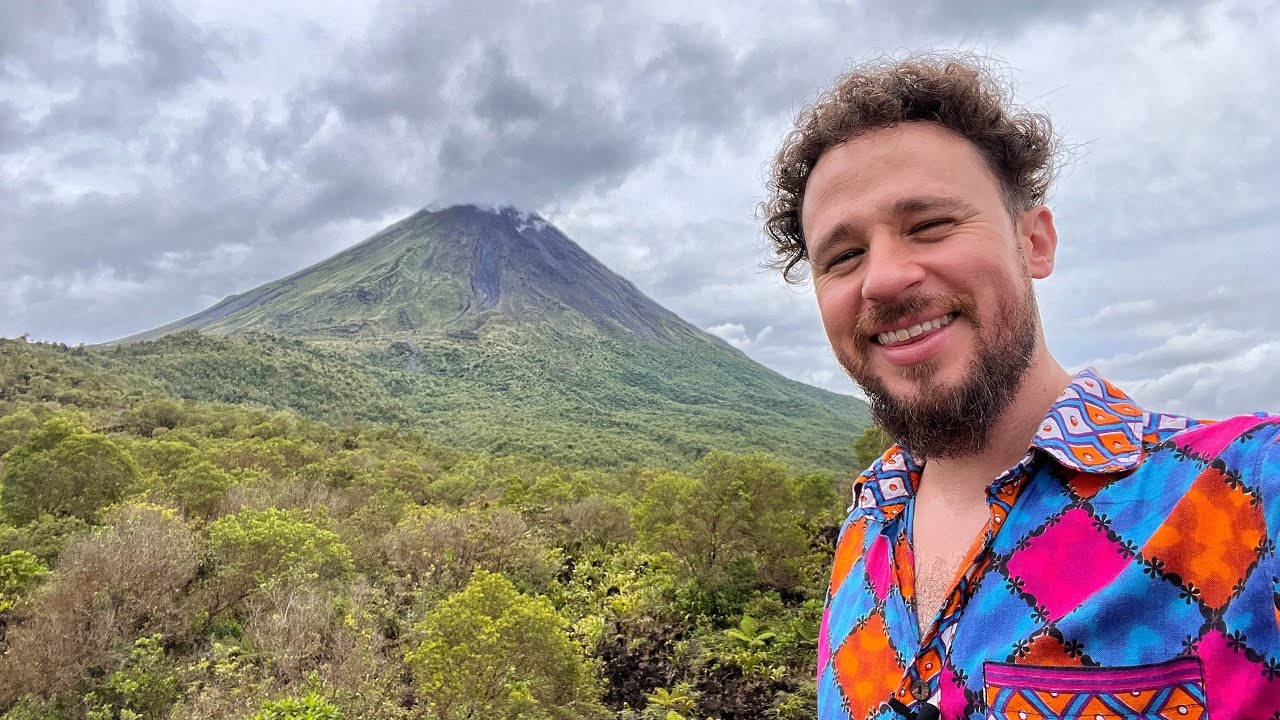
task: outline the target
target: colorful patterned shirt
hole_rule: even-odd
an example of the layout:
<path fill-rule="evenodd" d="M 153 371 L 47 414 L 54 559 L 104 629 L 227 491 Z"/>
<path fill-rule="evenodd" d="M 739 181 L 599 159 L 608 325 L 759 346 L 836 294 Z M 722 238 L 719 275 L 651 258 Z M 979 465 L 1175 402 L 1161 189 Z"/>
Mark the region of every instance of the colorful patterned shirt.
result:
<path fill-rule="evenodd" d="M 924 468 L 899 447 L 890 448 L 855 484 L 855 503 L 840 532 L 819 640 L 818 700 L 820 720 L 894 719 L 901 715 L 888 704 L 891 698 L 914 711 L 928 701 L 948 719 L 1149 718 L 1280 718 L 1280 431 L 1280 417 L 1245 416 L 1214 423 L 1144 411 L 1097 374 L 1079 373 L 1051 408 L 1023 460 L 994 480 L 987 490 L 990 518 L 970 549 L 933 624 L 920 633 L 915 604 L 912 546 L 913 497 Z"/>

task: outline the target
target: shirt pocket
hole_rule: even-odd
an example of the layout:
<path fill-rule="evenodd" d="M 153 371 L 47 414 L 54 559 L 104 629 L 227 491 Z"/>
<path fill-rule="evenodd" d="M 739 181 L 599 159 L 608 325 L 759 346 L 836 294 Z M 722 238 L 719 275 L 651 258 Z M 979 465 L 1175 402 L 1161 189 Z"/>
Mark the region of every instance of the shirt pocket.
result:
<path fill-rule="evenodd" d="M 1157 664 L 1125 667 L 1048 667 L 984 662 L 984 689 L 988 720 L 1162 720 L 1167 719 L 1208 720 L 1201 664 L 1199 658 L 1187 656 Z"/>

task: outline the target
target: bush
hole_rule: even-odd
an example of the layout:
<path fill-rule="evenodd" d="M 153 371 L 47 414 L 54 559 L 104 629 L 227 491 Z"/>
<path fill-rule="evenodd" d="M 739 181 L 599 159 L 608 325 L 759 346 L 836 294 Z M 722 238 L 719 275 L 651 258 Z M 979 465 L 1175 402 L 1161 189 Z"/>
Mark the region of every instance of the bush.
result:
<path fill-rule="evenodd" d="M 535 540 L 519 513 L 505 508 L 488 509 L 477 507 L 456 511 L 428 507 L 411 510 L 391 534 L 391 554 L 395 563 L 410 572 L 417 581 L 456 590 L 464 586 L 477 568 L 506 573 L 536 587 L 548 580 L 558 565 L 551 560 L 550 549 Z"/>
<path fill-rule="evenodd" d="M 52 565 L 68 543 L 77 536 L 90 532 L 95 527 L 79 517 L 56 517 L 45 513 L 33 522 L 19 528 L 0 524 L 0 553 L 18 550 L 25 550 L 30 552 L 46 565 Z"/>
<path fill-rule="evenodd" d="M 176 675 L 162 645 L 163 635 L 139 637 L 122 668 L 110 674 L 102 684 L 85 697 L 86 720 L 160 720 L 178 697 Z"/>
<path fill-rule="evenodd" d="M 0 614 L 11 608 L 26 592 L 48 574 L 48 568 L 32 553 L 22 550 L 16 550 L 0 556 Z"/>
<path fill-rule="evenodd" d="M 266 702 L 262 710 L 252 715 L 248 720 L 344 720 L 344 717 L 336 707 L 315 693 L 311 693 L 298 698 L 288 698 Z"/>
<path fill-rule="evenodd" d="M 648 480 L 634 513 L 634 523 L 641 542 L 652 550 L 669 552 L 683 564 L 689 576 L 706 589 L 749 586 L 757 580 L 782 589 L 792 589 L 799 580 L 796 570 L 797 560 L 808 549 L 801 501 L 813 494 L 811 478 L 799 483 L 789 477 L 785 466 L 763 454 L 741 455 L 712 451 L 694 466 L 692 476 L 667 471 Z"/>
<path fill-rule="evenodd" d="M 316 524 L 308 513 L 268 509 L 264 510 L 246 510 L 219 518 L 208 528 L 209 544 L 217 569 L 215 614 L 244 600 L 257 589 L 290 576 L 339 579 L 353 570 L 352 554 L 336 533 Z"/>
<path fill-rule="evenodd" d="M 581 650 L 567 633 L 567 623 L 545 598 L 523 595 L 503 576 L 478 570 L 467 588 L 443 602 L 415 627 L 419 641 L 404 657 L 412 671 L 417 695 L 432 716 L 444 720 L 480 717 L 564 720 L 606 716 L 598 697 L 599 688 L 592 668 L 583 658 Z"/>
<path fill-rule="evenodd" d="M 157 633 L 172 635 L 185 631 L 191 621 L 185 605 L 185 591 L 194 581 L 198 564 L 198 548 L 189 527 L 170 509 L 144 505 L 125 505 L 106 514 L 109 526 L 70 542 L 31 613 L 9 628 L 9 651 L 0 658 L 0 707 L 27 693 L 76 701 L 93 687 L 95 679 L 119 667 L 126 650 L 140 634 Z"/>

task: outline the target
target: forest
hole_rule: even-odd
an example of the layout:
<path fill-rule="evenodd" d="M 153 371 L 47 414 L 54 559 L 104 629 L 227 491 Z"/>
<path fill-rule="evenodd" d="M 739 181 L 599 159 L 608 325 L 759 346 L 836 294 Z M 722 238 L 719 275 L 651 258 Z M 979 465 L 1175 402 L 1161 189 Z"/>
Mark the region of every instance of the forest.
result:
<path fill-rule="evenodd" d="M 527 456 L 455 450 L 402 425 L 311 419 L 289 411 L 181 399 L 134 385 L 61 352 L 22 340 L 5 342 L 0 357 L 0 683 L 0 718 L 7 720 L 439 718 L 678 720 L 815 717 L 815 641 L 835 539 L 848 499 L 849 476 L 798 469 L 768 454 L 711 450 L 683 466 L 588 467 Z M 860 467 L 884 449 L 884 436 L 872 428 L 849 449 L 850 467 Z"/>

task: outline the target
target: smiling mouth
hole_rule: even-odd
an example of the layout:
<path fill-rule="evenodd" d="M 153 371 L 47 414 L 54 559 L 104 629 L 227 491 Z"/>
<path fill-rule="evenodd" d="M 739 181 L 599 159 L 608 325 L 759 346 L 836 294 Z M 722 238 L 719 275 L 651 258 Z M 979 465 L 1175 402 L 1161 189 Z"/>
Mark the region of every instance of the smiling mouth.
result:
<path fill-rule="evenodd" d="M 890 347 L 908 344 L 937 331 L 951 323 L 959 314 L 951 312 L 926 322 L 915 324 L 905 328 L 878 333 L 872 337 L 872 342 L 885 347 Z"/>

